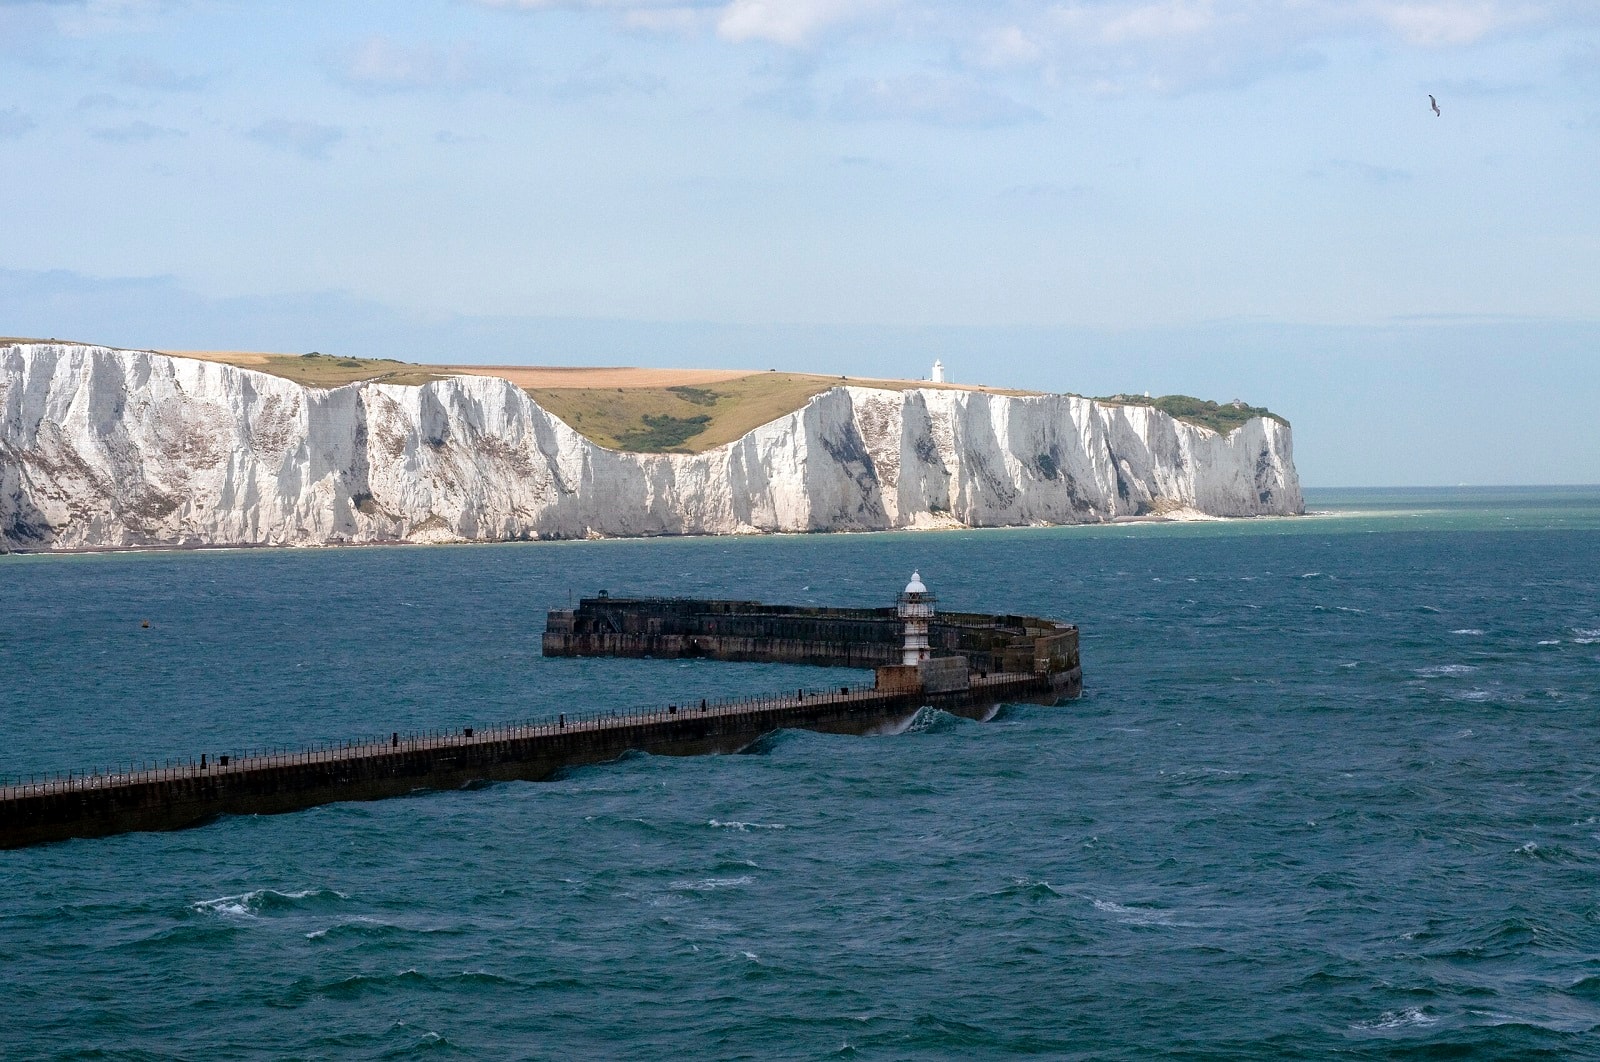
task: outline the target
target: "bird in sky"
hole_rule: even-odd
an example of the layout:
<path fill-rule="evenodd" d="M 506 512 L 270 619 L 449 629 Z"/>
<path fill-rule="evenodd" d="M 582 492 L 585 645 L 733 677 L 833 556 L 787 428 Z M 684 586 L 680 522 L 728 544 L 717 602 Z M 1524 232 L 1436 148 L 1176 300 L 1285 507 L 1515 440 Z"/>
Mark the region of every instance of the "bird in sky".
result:
<path fill-rule="evenodd" d="M 1441 116 L 1441 111 L 1435 97 L 1431 94 L 1429 94 L 1430 105 L 1433 112 L 1436 116 Z"/>

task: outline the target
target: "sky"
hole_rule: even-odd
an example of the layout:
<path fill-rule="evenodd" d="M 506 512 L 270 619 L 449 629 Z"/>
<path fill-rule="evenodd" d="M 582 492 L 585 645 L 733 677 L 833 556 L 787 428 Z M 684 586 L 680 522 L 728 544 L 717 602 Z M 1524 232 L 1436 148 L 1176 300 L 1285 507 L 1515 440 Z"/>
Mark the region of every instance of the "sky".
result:
<path fill-rule="evenodd" d="M 1600 4 L 1591 0 L 580 0 L 215 3 L 177 0 L 0 0 L 0 333 L 174 349 L 307 350 L 441 362 L 684 365 L 918 377 L 939 357 L 953 380 L 1084 394 L 1183 393 L 1268 406 L 1294 423 L 1297 465 L 1307 486 L 1600 483 Z"/>

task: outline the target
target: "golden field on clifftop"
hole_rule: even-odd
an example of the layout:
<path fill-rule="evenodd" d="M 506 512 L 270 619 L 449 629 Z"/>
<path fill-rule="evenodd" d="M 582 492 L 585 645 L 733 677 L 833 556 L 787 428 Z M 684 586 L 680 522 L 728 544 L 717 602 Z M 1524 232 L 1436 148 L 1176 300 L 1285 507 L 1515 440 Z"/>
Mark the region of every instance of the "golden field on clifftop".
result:
<path fill-rule="evenodd" d="M 711 370 L 614 367 L 474 366 L 412 364 L 388 359 L 349 358 L 319 354 L 297 355 L 258 352 L 166 350 L 160 354 L 219 362 L 273 374 L 306 386 L 328 388 L 364 381 L 414 386 L 453 375 L 482 375 L 502 377 L 525 390 L 537 403 L 600 446 L 626 451 L 696 453 L 731 442 L 754 428 L 799 409 L 814 396 L 841 384 L 887 389 L 941 388 L 1015 395 L 1037 393 L 973 385 L 740 370 Z"/>
<path fill-rule="evenodd" d="M 455 375 L 497 376 L 518 385 L 543 407 L 595 443 L 611 449 L 638 452 L 698 453 L 730 442 L 755 428 L 801 408 L 814 396 L 841 384 L 891 390 L 933 388 L 1010 395 L 1036 395 L 1042 392 L 953 383 L 738 370 L 652 368 L 418 364 L 385 359 L 238 351 L 155 350 L 157 354 L 218 362 L 269 373 L 309 387 L 330 388 L 368 381 L 414 386 Z M 1241 402 L 1219 403 L 1181 395 L 1146 396 L 1119 394 L 1093 399 L 1105 405 L 1149 406 L 1184 422 L 1225 434 L 1258 416 L 1289 424 L 1281 415 Z M 73 341 L 0 337 L 0 344 Z"/>

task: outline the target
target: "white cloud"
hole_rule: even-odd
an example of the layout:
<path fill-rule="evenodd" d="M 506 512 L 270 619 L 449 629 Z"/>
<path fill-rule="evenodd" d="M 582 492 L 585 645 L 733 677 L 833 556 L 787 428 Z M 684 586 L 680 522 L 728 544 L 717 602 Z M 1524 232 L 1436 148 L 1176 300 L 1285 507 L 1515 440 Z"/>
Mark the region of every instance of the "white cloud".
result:
<path fill-rule="evenodd" d="M 606 55 L 591 56 L 563 76 L 549 80 L 544 84 L 545 91 L 557 98 L 584 98 L 631 95 L 649 95 L 660 91 L 664 83 L 659 77 L 616 68 Z"/>
<path fill-rule="evenodd" d="M 816 66 L 805 80 L 823 72 L 834 54 L 850 65 L 849 72 L 866 79 L 903 70 L 909 57 L 936 78 L 963 71 L 977 78 L 1012 78 L 1031 70 L 1040 87 L 1053 91 L 1066 83 L 1091 94 L 1176 93 L 1234 87 L 1319 65 L 1325 52 L 1340 42 L 1365 41 L 1428 49 L 1462 48 L 1516 31 L 1600 29 L 1600 0 L 1007 0 L 1002 4 L 973 4 L 957 0 L 476 0 L 480 4 L 531 11 L 559 8 L 591 11 L 623 28 L 642 32 L 712 34 L 731 45 L 770 44 L 804 53 Z"/>
<path fill-rule="evenodd" d="M 853 120 L 911 121 L 941 125 L 988 127 L 1016 124 L 1040 117 L 1032 107 L 969 79 L 924 73 L 893 77 L 854 80 L 845 84 L 833 101 L 831 112 L 836 117 Z"/>
<path fill-rule="evenodd" d="M 1526 5 L 1503 5 L 1485 0 L 1474 2 L 1385 3 L 1378 5 L 1375 15 L 1386 26 L 1408 43 L 1424 46 L 1456 46 L 1474 43 L 1500 27 L 1527 21 L 1536 16 L 1536 10 Z"/>
<path fill-rule="evenodd" d="M 1444 47 L 1472 44 L 1498 32 L 1536 25 L 1600 25 L 1600 5 L 1588 0 L 1091 0 L 1071 0 L 1057 5 L 1025 4 L 1013 10 L 1034 12 L 1039 26 L 1053 29 L 1061 42 L 1118 47 L 1205 38 L 1220 43 L 1295 46 L 1341 36 L 1389 35 L 1415 46 Z"/>
<path fill-rule="evenodd" d="M 146 32 L 155 27 L 166 3 L 161 0 L 69 0 L 55 5 L 59 11 L 56 21 L 57 28 L 64 35 L 71 37 L 85 37 Z"/>
<path fill-rule="evenodd" d="M 1009 25 L 985 32 L 980 38 L 978 47 L 975 52 L 975 62 L 984 68 L 997 69 L 1025 66 L 1037 63 L 1045 52 L 1040 43 L 1018 26 Z"/>
<path fill-rule="evenodd" d="M 1330 159 L 1326 164 L 1309 170 L 1307 176 L 1318 179 L 1341 176 L 1355 178 L 1374 185 L 1387 185 L 1407 182 L 1413 180 L 1413 174 L 1408 170 L 1344 159 Z"/>
<path fill-rule="evenodd" d="M 622 6 L 630 6 L 626 3 L 608 3 L 603 0 L 475 0 L 479 5 L 487 7 L 516 9 L 521 10 L 539 10 L 565 7 L 574 8 L 608 8 Z"/>
<path fill-rule="evenodd" d="M 99 129 L 90 134 L 96 139 L 116 143 L 138 143 L 162 139 L 181 138 L 187 135 L 183 130 L 167 127 L 158 126 L 142 120 L 138 120 L 121 126 Z"/>
<path fill-rule="evenodd" d="M 341 58 L 339 78 L 353 87 L 375 90 L 401 90 L 476 87 L 487 83 L 497 75 L 496 65 L 481 61 L 470 44 L 459 43 L 443 49 L 429 45 L 407 46 L 388 37 L 379 35 L 370 37 L 356 45 Z"/>
<path fill-rule="evenodd" d="M 1194 36 L 1213 27 L 1216 21 L 1215 6 L 1210 0 L 1166 0 L 1166 2 L 1137 5 L 1102 22 L 1099 35 L 1108 43 Z"/>
<path fill-rule="evenodd" d="M 711 24 L 710 12 L 705 8 L 685 6 L 657 7 L 630 10 L 623 15 L 623 25 L 629 29 L 659 33 L 691 33 Z"/>
<path fill-rule="evenodd" d="M 664 11 L 690 11 L 721 5 L 712 3 L 685 3 L 681 0 L 474 0 L 479 6 L 530 11 L 557 9 L 589 9 L 628 12 L 653 10 Z"/>
<path fill-rule="evenodd" d="M 1137 92 L 1175 93 L 1237 86 L 1318 65 L 1324 53 L 1339 42 L 1364 41 L 1427 49 L 1460 48 L 1527 30 L 1577 30 L 1600 27 L 1600 3 L 1593 0 L 1065 0 L 1053 4 L 1020 0 L 1006 8 L 1012 22 L 1044 52 L 1037 65 L 1051 75 L 1063 75 L 1087 91 L 1102 94 Z M 986 66 L 981 48 L 961 51 L 979 68 Z"/>
<path fill-rule="evenodd" d="M 19 138 L 36 127 L 35 121 L 17 108 L 0 109 L 0 140 Z"/>
<path fill-rule="evenodd" d="M 181 73 L 152 60 L 141 58 L 130 58 L 123 63 L 120 74 L 121 82 L 132 87 L 172 92 L 193 92 L 204 88 L 211 79 L 207 75 Z"/>
<path fill-rule="evenodd" d="M 246 133 L 247 138 L 276 149 L 291 152 L 310 159 L 322 159 L 327 157 L 330 148 L 344 138 L 344 131 L 339 128 L 312 122 L 281 119 L 273 119 L 261 123 Z"/>
<path fill-rule="evenodd" d="M 1417 46 L 1457 46 L 1473 43 L 1499 31 L 1529 25 L 1600 25 L 1600 4 L 1593 0 L 1013 0 L 1003 5 L 972 5 L 953 0 L 474 0 L 482 6 L 528 11 L 567 9 L 610 13 L 627 29 L 680 32 L 709 29 L 731 43 L 762 42 L 802 48 L 843 27 L 956 46 L 979 63 L 992 66 L 1026 65 L 1053 48 L 1121 48 L 1175 41 L 1274 42 L 1286 48 L 1333 36 L 1387 34 Z M 995 27 L 991 9 L 1003 9 L 1005 21 Z"/>
<path fill-rule="evenodd" d="M 482 6 L 523 11 L 570 9 L 613 13 L 624 28 L 652 32 L 688 32 L 710 29 L 723 39 L 732 43 L 763 42 L 793 47 L 807 46 L 838 25 L 868 22 L 901 0 L 700 0 L 546 0 L 474 0 Z"/>
<path fill-rule="evenodd" d="M 883 0 L 733 0 L 723 10 L 717 22 L 717 35 L 732 42 L 763 41 L 795 47 L 810 43 L 825 31 L 839 24 L 870 18 L 889 5 Z"/>

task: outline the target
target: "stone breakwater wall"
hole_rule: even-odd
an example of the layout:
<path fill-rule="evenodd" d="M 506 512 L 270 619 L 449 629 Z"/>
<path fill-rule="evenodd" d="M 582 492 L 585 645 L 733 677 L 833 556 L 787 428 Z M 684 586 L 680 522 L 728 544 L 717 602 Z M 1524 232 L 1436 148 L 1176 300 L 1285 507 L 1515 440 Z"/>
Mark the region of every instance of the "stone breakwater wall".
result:
<path fill-rule="evenodd" d="M 548 656 L 617 656 L 709 659 L 868 668 L 900 666 L 905 628 L 894 607 L 866 609 L 771 605 L 753 601 L 593 597 L 582 599 L 577 608 L 552 610 L 543 639 L 543 653 Z M 1069 671 L 1079 667 L 1078 629 L 1072 625 L 1037 617 L 939 612 L 929 626 L 929 646 L 935 658 L 960 659 L 967 671 L 1023 673 Z"/>
<path fill-rule="evenodd" d="M 326 390 L 223 364 L 94 346 L 49 343 L 0 345 L 0 550 L 474 541 L 1091 523 L 1155 513 L 1250 517 L 1303 511 L 1288 424 L 1258 417 L 1225 435 L 1175 419 L 1150 407 L 1110 404 L 1068 395 L 1008 396 L 950 389 L 887 390 L 841 385 L 724 446 L 693 455 L 616 452 L 593 444 L 504 378 L 461 375 L 417 386 L 363 383 Z"/>
<path fill-rule="evenodd" d="M 926 706 L 981 720 L 1001 703 L 1053 703 L 1078 695 L 1083 687 L 1076 626 L 1038 618 L 945 613 L 933 626 L 934 658 L 910 666 L 899 662 L 904 629 L 891 609 L 828 609 L 743 602 L 595 597 L 550 613 L 543 643 L 546 656 L 645 655 L 875 667 L 873 686 L 833 686 L 772 696 L 678 704 L 640 713 L 576 716 L 525 724 L 417 735 L 265 755 L 205 755 L 184 765 L 22 780 L 0 786 L 0 848 L 135 831 L 181 829 L 226 814 L 276 814 L 339 801 L 376 799 L 482 781 L 543 780 L 563 768 L 612 760 L 633 749 L 663 756 L 736 752 L 780 727 L 850 734 L 893 732 Z"/>
<path fill-rule="evenodd" d="M 18 782 L 0 787 L 0 849 L 135 831 L 168 830 L 199 825 L 222 814 L 280 814 L 338 801 L 378 799 L 487 781 L 544 780 L 564 768 L 613 760 L 634 749 L 656 755 L 694 755 L 737 752 L 778 728 L 794 728 L 844 734 L 893 733 L 925 705 L 980 719 L 998 703 L 1053 702 L 1077 692 L 1074 675 L 1062 674 L 993 675 L 954 691 L 829 687 L 782 696 L 678 705 L 636 714 L 560 718 L 544 723 L 424 736 L 397 735 L 393 740 L 220 761 L 217 757 L 176 767 Z"/>

